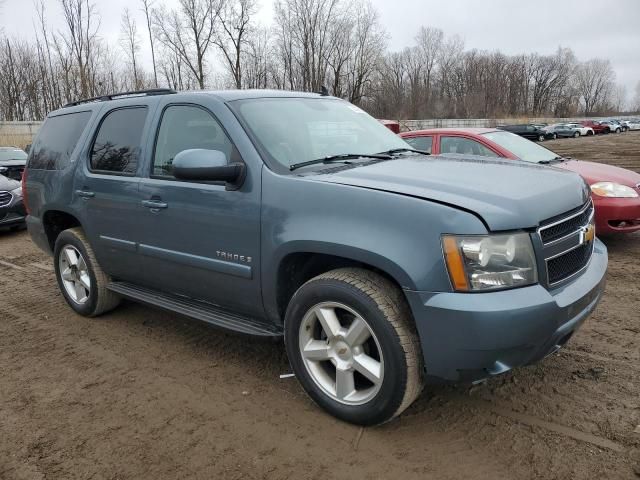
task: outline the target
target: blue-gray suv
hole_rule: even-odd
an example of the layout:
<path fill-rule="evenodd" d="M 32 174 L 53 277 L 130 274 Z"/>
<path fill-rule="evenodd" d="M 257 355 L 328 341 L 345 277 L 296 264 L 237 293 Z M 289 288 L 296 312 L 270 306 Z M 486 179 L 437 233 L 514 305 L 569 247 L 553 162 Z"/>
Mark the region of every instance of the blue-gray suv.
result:
<path fill-rule="evenodd" d="M 114 308 L 126 297 L 237 332 L 268 337 L 283 337 L 293 371 L 307 393 L 323 408 L 345 421 L 366 425 L 388 421 L 410 406 L 426 383 L 474 381 L 538 361 L 561 347 L 595 308 L 603 291 L 607 260 L 606 247 L 594 236 L 593 207 L 586 183 L 575 173 L 518 161 L 473 157 L 441 158 L 417 151 L 355 105 L 326 95 L 274 91 L 174 92 L 167 89 L 107 96 L 76 102 L 49 114 L 30 151 L 23 189 L 29 212 L 27 223 L 33 242 L 52 255 L 59 288 L 70 307 L 83 316 L 97 316 Z"/>

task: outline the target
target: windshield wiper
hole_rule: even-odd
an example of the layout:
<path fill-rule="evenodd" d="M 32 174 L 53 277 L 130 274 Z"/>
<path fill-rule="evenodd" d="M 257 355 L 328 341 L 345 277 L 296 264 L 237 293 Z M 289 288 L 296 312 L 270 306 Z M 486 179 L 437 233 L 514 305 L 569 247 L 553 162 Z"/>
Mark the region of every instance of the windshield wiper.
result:
<path fill-rule="evenodd" d="M 392 149 L 382 152 L 379 153 L 384 154 L 392 155 L 398 153 L 409 152 L 416 153 L 424 155 L 431 155 L 429 152 L 421 150 L 409 148 L 394 148 L 396 149 Z"/>
<path fill-rule="evenodd" d="M 317 164 L 324 164 L 333 162 L 337 162 L 346 160 L 364 158 L 371 158 L 375 159 L 388 160 L 392 159 L 391 154 L 354 154 L 348 153 L 346 154 L 342 154 L 332 155 L 321 158 L 293 164 L 289 166 L 289 170 L 292 171 L 304 167 Z"/>

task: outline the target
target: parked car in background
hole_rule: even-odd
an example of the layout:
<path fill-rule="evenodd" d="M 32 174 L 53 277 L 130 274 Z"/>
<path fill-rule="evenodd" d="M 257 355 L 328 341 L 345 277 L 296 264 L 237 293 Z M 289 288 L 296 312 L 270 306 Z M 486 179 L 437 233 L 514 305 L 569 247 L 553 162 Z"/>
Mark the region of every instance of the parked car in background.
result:
<path fill-rule="evenodd" d="M 596 214 L 596 230 L 599 235 L 618 233 L 629 233 L 640 230 L 640 174 L 632 171 L 609 165 L 565 158 L 546 148 L 507 132 L 494 129 L 469 128 L 465 129 L 437 129 L 402 133 L 401 137 L 414 148 L 423 150 L 427 145 L 432 154 L 469 154 L 492 157 L 500 157 L 553 166 L 573 171 L 581 175 L 590 186 Z"/>
<path fill-rule="evenodd" d="M 608 121 L 618 124 L 622 128 L 622 132 L 626 132 L 630 130 L 628 123 L 628 120 L 614 119 L 608 119 Z"/>
<path fill-rule="evenodd" d="M 0 147 L 0 174 L 9 178 L 20 181 L 26 164 L 27 157 L 27 153 L 16 147 Z"/>
<path fill-rule="evenodd" d="M 590 136 L 594 135 L 594 131 L 592 127 L 585 126 L 579 123 L 568 123 L 567 126 L 577 131 L 578 131 L 581 136 Z"/>
<path fill-rule="evenodd" d="M 576 138 L 580 136 L 580 132 L 579 131 L 564 124 L 555 124 L 544 128 L 545 131 L 552 134 L 554 139 L 557 138 L 567 138 L 572 137 Z"/>
<path fill-rule="evenodd" d="M 517 135 L 521 136 L 530 140 L 536 140 L 541 142 L 547 139 L 553 139 L 555 134 L 545 131 L 543 126 L 537 126 L 533 124 L 519 124 L 517 125 L 502 125 L 497 127 L 498 129 L 508 131 Z"/>
<path fill-rule="evenodd" d="M 600 121 L 586 120 L 579 123 L 582 124 L 581 125 L 592 128 L 595 134 L 606 134 L 610 133 L 610 129 L 609 125 L 601 123 Z"/>
<path fill-rule="evenodd" d="M 399 122 L 394 120 L 390 120 L 380 119 L 381 120 L 377 120 L 394 133 L 399 134 L 400 132 L 400 126 Z"/>
<path fill-rule="evenodd" d="M 180 93 L 164 89 L 76 102 L 48 115 L 34 142 L 24 178 L 29 214 L 27 222 L 32 240 L 52 257 L 59 289 L 71 309 L 89 318 L 116 308 L 123 296 L 238 332 L 282 339 L 295 376 L 312 399 L 338 418 L 362 425 L 381 424 L 398 415 L 418 397 L 425 382 L 470 382 L 538 361 L 562 347 L 595 308 L 603 293 L 607 264 L 607 249 L 594 235 L 592 202 L 585 181 L 571 172 L 482 157 L 459 160 L 431 157 L 415 150 L 358 107 L 338 98 L 308 93 L 262 90 Z"/>
<path fill-rule="evenodd" d="M 23 201 L 23 196 L 20 182 L 10 178 L 0 175 L 0 229 L 12 228 L 13 229 L 22 227 L 25 223 L 26 213 Z"/>
<path fill-rule="evenodd" d="M 640 119 L 630 119 L 626 121 L 630 131 L 639 130 L 640 130 Z"/>
<path fill-rule="evenodd" d="M 613 133 L 621 133 L 627 130 L 624 130 L 622 125 L 616 121 L 612 120 L 607 120 L 599 122 L 603 125 L 609 126 L 608 127 L 610 132 Z"/>

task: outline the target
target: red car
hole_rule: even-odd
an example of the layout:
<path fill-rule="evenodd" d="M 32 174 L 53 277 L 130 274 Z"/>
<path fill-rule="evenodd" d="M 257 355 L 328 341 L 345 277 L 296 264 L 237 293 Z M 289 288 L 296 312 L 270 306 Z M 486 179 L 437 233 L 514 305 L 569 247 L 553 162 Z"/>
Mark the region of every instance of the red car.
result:
<path fill-rule="evenodd" d="M 592 128 L 595 134 L 607 134 L 611 132 L 609 125 L 596 121 L 583 121 L 579 123 L 584 126 Z"/>
<path fill-rule="evenodd" d="M 596 214 L 596 231 L 600 235 L 622 232 L 627 233 L 640 230 L 640 174 L 614 166 L 603 164 L 564 158 L 540 145 L 508 132 L 490 128 L 472 128 L 452 129 L 443 128 L 419 131 L 405 132 L 399 135 L 414 148 L 436 154 L 466 154 L 504 158 L 542 164 L 547 164 L 573 171 L 581 175 L 591 187 Z"/>

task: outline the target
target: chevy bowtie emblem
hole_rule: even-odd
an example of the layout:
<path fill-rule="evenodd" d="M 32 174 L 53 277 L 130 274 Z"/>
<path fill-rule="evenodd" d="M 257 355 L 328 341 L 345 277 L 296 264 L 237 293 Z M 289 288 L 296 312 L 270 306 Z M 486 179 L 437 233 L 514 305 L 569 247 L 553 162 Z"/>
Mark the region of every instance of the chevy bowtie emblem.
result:
<path fill-rule="evenodd" d="M 586 226 L 581 228 L 580 233 L 580 245 L 591 242 L 594 240 L 595 236 L 595 228 L 593 224 L 590 224 Z"/>

